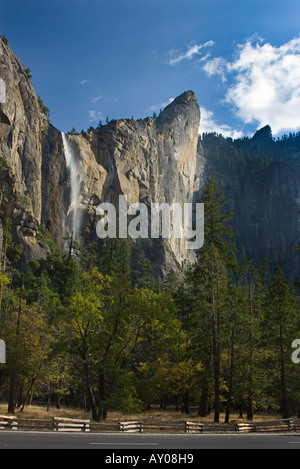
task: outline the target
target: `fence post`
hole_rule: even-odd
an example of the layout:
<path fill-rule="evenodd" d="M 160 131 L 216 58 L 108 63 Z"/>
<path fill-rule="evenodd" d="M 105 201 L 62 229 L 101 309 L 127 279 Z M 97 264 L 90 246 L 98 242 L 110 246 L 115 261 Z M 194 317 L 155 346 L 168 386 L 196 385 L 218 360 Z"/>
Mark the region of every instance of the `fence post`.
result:
<path fill-rule="evenodd" d="M 185 424 L 185 433 L 199 433 L 204 431 L 204 425 L 198 422 L 186 421 Z"/>
<path fill-rule="evenodd" d="M 0 416 L 0 428 L 6 429 L 7 428 L 11 429 L 12 430 L 17 430 L 18 422 L 16 417 L 12 416 Z"/>
<path fill-rule="evenodd" d="M 89 420 L 85 420 L 68 418 L 64 418 L 54 417 L 54 431 L 61 431 L 86 432 L 90 431 L 90 422 Z"/>
<path fill-rule="evenodd" d="M 143 424 L 142 422 L 128 421 L 126 422 L 120 422 L 119 425 L 119 430 L 125 432 L 137 432 L 142 433 L 143 431 Z"/>
<path fill-rule="evenodd" d="M 291 418 L 290 420 L 289 418 L 288 427 L 290 431 L 296 431 L 296 428 L 295 423 L 293 418 Z"/>

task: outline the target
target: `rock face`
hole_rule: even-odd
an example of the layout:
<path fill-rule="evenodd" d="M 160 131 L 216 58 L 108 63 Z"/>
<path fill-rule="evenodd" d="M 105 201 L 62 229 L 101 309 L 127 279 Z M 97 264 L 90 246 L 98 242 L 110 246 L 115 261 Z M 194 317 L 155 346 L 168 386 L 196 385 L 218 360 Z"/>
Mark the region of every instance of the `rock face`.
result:
<path fill-rule="evenodd" d="M 81 231 L 87 225 L 89 216 L 93 215 L 99 203 L 106 202 L 112 203 L 118 208 L 118 195 L 126 195 L 128 205 L 140 202 L 150 208 L 152 203 L 184 204 L 193 200 L 197 153 L 198 132 L 200 120 L 200 110 L 193 92 L 188 91 L 177 98 L 163 111 L 157 121 L 150 118 L 138 121 L 128 119 L 115 121 L 94 131 L 84 134 L 66 136 L 78 163 L 78 193 L 77 208 L 81 213 Z M 63 235 L 71 234 L 67 218 L 69 196 L 67 187 L 70 182 L 65 170 L 65 166 L 61 161 L 61 136 L 51 127 L 44 143 L 43 160 L 44 195 L 43 200 L 42 222 L 47 223 L 50 219 L 52 233 L 60 244 Z M 153 258 L 159 273 L 165 272 L 172 265 L 175 269 L 184 264 L 194 253 L 185 249 L 185 240 L 171 236 L 170 240 L 161 240 L 155 241 Z"/>
<path fill-rule="evenodd" d="M 42 199 L 41 195 L 42 179 L 42 139 L 47 131 L 48 121 L 45 115 L 41 112 L 37 97 L 31 85 L 29 71 L 25 69 L 6 42 L 0 39 L 0 75 L 6 86 L 6 97 L 0 105 L 0 127 L 1 189 L 1 219 L 9 217 L 13 223 L 14 236 L 23 245 L 25 257 L 31 256 L 42 257 L 46 255 L 47 249 L 36 241 L 36 236 L 42 213 Z"/>
<path fill-rule="evenodd" d="M 14 239 L 24 247 L 19 267 L 25 267 L 30 258 L 41 259 L 48 255 L 48 247 L 39 241 L 37 237 L 41 224 L 46 225 L 61 249 L 65 249 L 65 237 L 72 235 L 80 236 L 94 216 L 97 206 L 102 202 L 110 202 L 118 206 L 118 195 L 126 195 L 128 204 L 143 202 L 148 208 L 153 203 L 182 204 L 197 200 L 209 175 L 215 174 L 230 201 L 230 207 L 235 213 L 234 223 L 238 248 L 244 248 L 248 256 L 261 257 L 268 253 L 271 260 L 284 266 L 290 275 L 299 275 L 299 260 L 291 248 L 298 243 L 299 224 L 297 215 L 300 203 L 300 136 L 274 143 L 270 127 L 266 126 L 249 139 L 234 141 L 213 135 L 199 138 L 200 110 L 193 91 L 185 92 L 168 105 L 156 119 L 148 118 L 137 121 L 126 119 L 111 122 L 94 130 L 74 135 L 64 135 L 49 123 L 41 102 L 36 96 L 30 80 L 30 75 L 4 40 L 0 38 L 0 77 L 6 84 L 5 102 L 0 103 L 0 220 L 12 219 Z M 185 249 L 185 240 L 172 238 L 151 240 L 151 260 L 157 274 L 163 275 L 171 268 L 178 272 L 190 261 L 194 259 L 194 251 Z M 67 151 L 72 152 L 72 164 L 68 159 Z M 150 242 L 143 241 L 148 247 Z"/>
<path fill-rule="evenodd" d="M 249 258 L 262 260 L 266 256 L 273 265 L 279 264 L 287 276 L 292 280 L 300 274 L 300 255 L 293 250 L 299 242 L 300 224 L 299 212 L 300 208 L 300 135 L 276 141 L 273 140 L 270 127 L 266 126 L 255 134 L 252 138 L 233 141 L 216 135 L 209 135 L 199 140 L 198 149 L 198 157 L 202 178 L 199 187 L 199 195 L 204 180 L 213 173 L 221 185 L 228 202 L 228 208 L 234 212 L 233 223 L 238 250 Z"/>
<path fill-rule="evenodd" d="M 149 118 L 140 121 L 126 120 L 115 121 L 94 131 L 78 135 L 66 135 L 65 139 L 73 155 L 77 170 L 77 181 L 78 192 L 75 209 L 80 218 L 80 228 L 82 232 L 100 202 L 111 202 L 117 204 L 118 195 L 126 195 L 128 203 L 142 202 L 149 206 L 152 202 L 183 203 L 192 201 L 196 168 L 198 133 L 200 118 L 199 107 L 193 92 L 187 91 L 177 98 L 167 107 L 156 120 Z M 47 248 L 36 240 L 40 224 L 46 225 L 60 247 L 64 248 L 64 238 L 71 235 L 71 222 L 74 206 L 70 206 L 72 182 L 61 132 L 50 124 L 41 107 L 31 84 L 28 73 L 5 41 L 0 38 L 0 76 L 6 84 L 6 101 L 0 105 L 1 119 L 0 127 L 1 147 L 0 156 L 8 167 L 1 170 L 2 192 L 1 216 L 12 218 L 14 237 L 25 247 L 22 259 L 22 266 L 32 257 L 41 258 L 47 256 Z M 182 266 L 188 257 L 182 240 L 173 237 L 169 240 L 155 240 L 154 256 L 158 272 L 166 271 L 171 265 L 175 268 Z"/>

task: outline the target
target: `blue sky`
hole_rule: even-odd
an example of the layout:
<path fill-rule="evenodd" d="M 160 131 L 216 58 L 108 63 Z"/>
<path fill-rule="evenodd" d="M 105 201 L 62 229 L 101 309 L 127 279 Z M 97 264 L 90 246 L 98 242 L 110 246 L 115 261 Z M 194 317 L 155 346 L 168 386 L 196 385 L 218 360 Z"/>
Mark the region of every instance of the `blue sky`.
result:
<path fill-rule="evenodd" d="M 55 127 L 66 132 L 75 127 L 77 131 L 98 125 L 100 120 L 105 123 L 106 118 L 144 118 L 158 112 L 183 91 L 193 90 L 201 109 L 201 131 L 216 131 L 228 136 L 252 135 L 257 129 L 267 124 L 271 125 L 274 136 L 290 131 L 300 131 L 300 0 L 85 0 L 1 0 L 0 13 L 0 34 L 6 36 L 12 48 L 26 67 L 31 67 L 35 89 L 50 110 L 50 120 Z"/>

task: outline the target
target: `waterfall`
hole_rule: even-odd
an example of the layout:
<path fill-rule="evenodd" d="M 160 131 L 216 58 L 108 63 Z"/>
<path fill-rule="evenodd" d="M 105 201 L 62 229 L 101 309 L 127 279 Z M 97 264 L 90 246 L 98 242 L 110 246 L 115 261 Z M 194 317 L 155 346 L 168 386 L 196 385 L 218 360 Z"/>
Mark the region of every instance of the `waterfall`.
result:
<path fill-rule="evenodd" d="M 76 155 L 66 135 L 62 131 L 62 136 L 66 165 L 69 170 L 70 174 L 70 200 L 68 209 L 67 214 L 67 228 L 69 231 L 69 236 L 73 235 L 72 236 L 74 240 L 77 240 L 79 235 L 80 221 L 81 213 L 79 209 L 79 191 L 78 168 L 78 164 L 77 160 Z"/>

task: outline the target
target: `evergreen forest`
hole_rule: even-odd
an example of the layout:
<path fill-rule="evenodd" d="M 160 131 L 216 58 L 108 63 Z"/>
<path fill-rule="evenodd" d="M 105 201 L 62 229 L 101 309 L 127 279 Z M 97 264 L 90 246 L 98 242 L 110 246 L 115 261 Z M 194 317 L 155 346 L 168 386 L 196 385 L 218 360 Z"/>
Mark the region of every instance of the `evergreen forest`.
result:
<path fill-rule="evenodd" d="M 107 239 L 99 246 L 100 240 L 94 237 L 95 226 L 86 229 L 87 241 L 80 246 L 69 239 L 69 251 L 60 252 L 45 226 L 40 227 L 39 239 L 48 244 L 51 252 L 46 260 L 31 260 L 25 271 L 17 269 L 21 248 L 13 242 L 9 219 L 5 223 L 0 278 L 0 337 L 5 340 L 7 349 L 7 364 L 0 364 L 0 399 L 7 404 L 10 415 L 34 402 L 78 407 L 89 411 L 94 421 L 107 420 L 110 411 L 138 412 L 157 404 L 166 409 L 169 405 L 186 414 L 196 407 L 200 418 L 212 413 L 215 423 L 220 421 L 220 414 L 225 412 L 225 422 L 229 422 L 233 411 L 252 421 L 257 411 L 278 412 L 285 418 L 300 414 L 300 368 L 293 342 L 299 337 L 299 286 L 287 280 L 279 265 L 271 270 L 267 259 L 244 259 L 235 247 L 234 228 L 231 224 L 233 216 L 226 208 L 227 202 L 215 178 L 211 177 L 207 182 L 200 201 L 205 205 L 205 243 L 197 254 L 197 261 L 186 270 L 181 279 L 171 270 L 163 280 L 154 276 L 151 263 L 143 250 L 132 258 L 132 250 L 127 239 Z M 294 256 L 300 255 L 295 246 Z"/>

